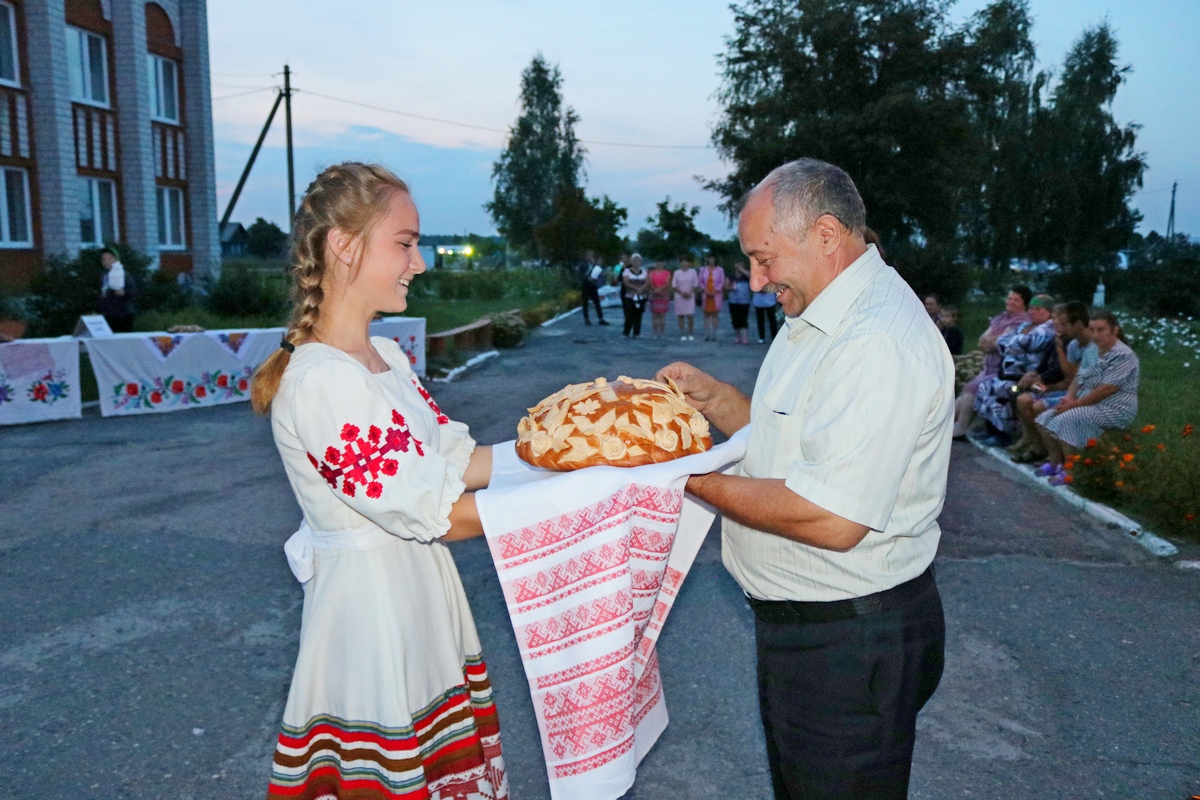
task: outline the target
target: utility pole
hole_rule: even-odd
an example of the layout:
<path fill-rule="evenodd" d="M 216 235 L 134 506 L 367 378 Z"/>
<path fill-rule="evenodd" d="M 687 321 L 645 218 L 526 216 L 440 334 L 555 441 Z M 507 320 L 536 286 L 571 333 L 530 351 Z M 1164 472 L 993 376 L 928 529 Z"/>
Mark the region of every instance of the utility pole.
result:
<path fill-rule="evenodd" d="M 276 98 L 265 124 L 256 142 L 223 216 L 220 223 L 222 229 L 230 218 L 234 208 L 272 123 L 274 117 L 284 96 L 282 91 Z M 289 151 L 289 166 L 290 164 L 290 149 Z"/>
<path fill-rule="evenodd" d="M 294 163 L 292 127 L 292 108 L 291 101 L 290 68 L 286 63 L 284 69 L 284 83 L 283 96 L 285 100 L 286 138 L 287 163 L 288 199 L 289 216 L 288 221 L 290 231 L 295 214 Z"/>
<path fill-rule="evenodd" d="M 1175 235 L 1175 205 L 1177 185 L 1177 181 L 1173 183 L 1171 200 L 1169 216 L 1167 226 L 1166 237 L 1169 242 Z"/>

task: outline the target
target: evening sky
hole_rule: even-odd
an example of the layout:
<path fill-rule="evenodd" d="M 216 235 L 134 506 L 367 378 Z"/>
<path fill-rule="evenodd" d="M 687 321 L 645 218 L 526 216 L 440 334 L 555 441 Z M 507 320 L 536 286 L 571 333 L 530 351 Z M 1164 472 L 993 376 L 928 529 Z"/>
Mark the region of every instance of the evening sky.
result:
<path fill-rule="evenodd" d="M 274 97 L 269 87 L 280 82 L 285 60 L 293 71 L 297 193 L 302 191 L 320 167 L 343 160 L 379 160 L 411 183 L 426 233 L 495 232 L 483 205 L 491 196 L 491 169 L 516 114 L 521 71 L 539 51 L 563 70 L 565 101 L 579 113 L 578 136 L 587 141 L 588 193 L 608 195 L 629 209 L 632 234 L 665 196 L 700 206 L 699 226 L 714 237 L 733 235 L 716 206 L 721 199 L 701 187 L 694 176 L 722 177 L 728 169 L 707 145 L 718 113 L 719 56 L 732 29 L 732 13 L 722 0 L 610 0 L 606 3 L 460 0 L 430 3 L 371 0 L 337 3 L 302 0 L 208 0 L 219 213 L 223 212 Z M 1067 49 L 1084 28 L 1107 19 L 1117 32 L 1121 60 L 1134 68 L 1113 106 L 1118 120 L 1142 125 L 1137 143 L 1151 165 L 1135 204 L 1145 215 L 1142 232 L 1165 229 L 1172 182 L 1179 181 L 1176 228 L 1195 234 L 1200 228 L 1200 151 L 1195 143 L 1200 103 L 1200 19 L 1194 0 L 1031 0 L 1041 66 L 1057 70 Z M 281 111 L 232 217 L 247 223 L 260 216 L 286 226 L 284 137 Z M 331 100 L 327 97 L 493 129 L 485 130 L 433 122 Z M 957 21 L 987 4 L 985 0 L 960 0 L 952 12 Z M 672 147 L 616 147 L 602 142 Z"/>

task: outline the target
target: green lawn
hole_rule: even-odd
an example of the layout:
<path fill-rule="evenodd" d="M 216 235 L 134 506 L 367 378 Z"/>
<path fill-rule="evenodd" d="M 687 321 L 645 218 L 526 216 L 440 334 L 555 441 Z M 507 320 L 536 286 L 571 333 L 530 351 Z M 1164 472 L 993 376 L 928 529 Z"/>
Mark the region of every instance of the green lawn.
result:
<path fill-rule="evenodd" d="M 1195 513 L 1197 489 L 1200 485 L 1200 434 L 1186 438 L 1181 435 L 1185 425 L 1200 425 L 1200 322 L 1155 320 L 1114 308 L 1125 327 L 1140 363 L 1139 412 L 1130 429 L 1131 440 L 1126 440 L 1124 431 L 1112 436 L 1107 445 L 1118 445 L 1135 453 L 1136 464 L 1143 465 L 1142 481 L 1153 481 L 1153 485 L 1132 479 L 1119 492 L 1099 491 L 1081 483 L 1077 487 L 1082 493 L 1102 499 L 1160 534 L 1200 537 L 1200 522 L 1186 520 L 1186 513 Z M 986 327 L 988 318 L 1002 310 L 1003 300 L 997 299 L 986 305 L 973 304 L 960 307 L 966 347 L 969 351 Z M 1155 430 L 1143 435 L 1139 431 L 1152 424 Z"/>

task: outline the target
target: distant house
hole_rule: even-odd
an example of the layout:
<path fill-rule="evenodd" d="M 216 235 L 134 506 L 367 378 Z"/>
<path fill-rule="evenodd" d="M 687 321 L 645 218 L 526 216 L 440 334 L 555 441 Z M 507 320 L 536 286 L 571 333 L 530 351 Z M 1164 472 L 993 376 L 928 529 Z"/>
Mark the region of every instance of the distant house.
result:
<path fill-rule="evenodd" d="M 230 222 L 224 224 L 220 231 L 221 253 L 222 257 L 238 257 L 246 255 L 249 236 L 246 229 L 241 223 Z"/>
<path fill-rule="evenodd" d="M 220 242 L 217 223 L 206 0 L 0 0 L 0 284 L 22 285 L 46 259 L 119 241 L 154 257 L 161 268 L 171 273 L 219 270 Z"/>

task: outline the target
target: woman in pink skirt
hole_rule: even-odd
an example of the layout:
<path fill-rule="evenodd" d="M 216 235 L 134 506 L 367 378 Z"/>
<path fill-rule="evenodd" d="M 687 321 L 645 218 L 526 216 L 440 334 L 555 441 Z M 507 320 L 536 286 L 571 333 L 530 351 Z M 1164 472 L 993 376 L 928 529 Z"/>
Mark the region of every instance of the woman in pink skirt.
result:
<path fill-rule="evenodd" d="M 665 335 L 665 318 L 671 306 L 671 273 L 665 267 L 662 261 L 656 261 L 649 273 L 650 308 L 652 315 L 652 325 L 655 338 L 659 338 Z"/>
<path fill-rule="evenodd" d="M 680 332 L 680 340 L 694 340 L 694 318 L 696 294 L 699 288 L 699 279 L 696 270 L 692 267 L 690 257 L 686 256 L 680 257 L 680 265 L 672 277 L 672 285 L 674 292 L 674 309 L 677 316 Z"/>

